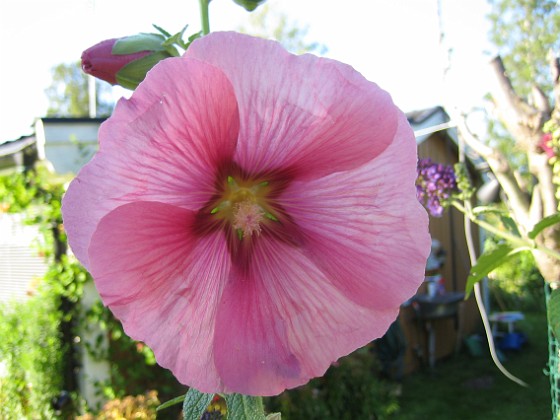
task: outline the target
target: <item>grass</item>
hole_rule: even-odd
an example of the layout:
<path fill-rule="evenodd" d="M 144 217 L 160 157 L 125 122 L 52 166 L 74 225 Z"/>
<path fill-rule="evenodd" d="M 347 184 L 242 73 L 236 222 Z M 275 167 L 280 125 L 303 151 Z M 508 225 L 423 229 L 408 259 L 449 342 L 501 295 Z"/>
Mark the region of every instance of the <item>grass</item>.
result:
<path fill-rule="evenodd" d="M 391 418 L 400 420 L 441 419 L 465 420 L 472 419 L 494 420 L 511 419 L 551 419 L 551 408 L 549 378 L 544 373 L 548 357 L 546 318 L 544 313 L 525 314 L 526 319 L 518 323 L 519 327 L 528 337 L 528 343 L 519 351 L 505 353 L 507 360 L 503 363 L 508 370 L 529 384 L 526 389 L 510 381 L 501 374 L 493 364 L 488 355 L 476 358 L 464 352 L 456 355 L 447 360 L 438 362 L 433 372 L 424 371 L 408 376 L 403 383 L 403 393 L 399 400 L 400 411 Z"/>

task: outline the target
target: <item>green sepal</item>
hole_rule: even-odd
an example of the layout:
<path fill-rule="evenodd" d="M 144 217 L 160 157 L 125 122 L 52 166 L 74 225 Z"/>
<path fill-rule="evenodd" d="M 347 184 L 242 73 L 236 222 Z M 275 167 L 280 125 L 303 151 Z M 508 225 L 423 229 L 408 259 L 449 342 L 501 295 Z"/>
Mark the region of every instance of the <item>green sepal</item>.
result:
<path fill-rule="evenodd" d="M 185 25 L 181 31 L 173 35 L 167 31 L 153 23 L 153 27 L 164 36 L 165 39 L 162 43 L 162 49 L 164 49 L 174 56 L 178 56 L 180 55 L 175 46 L 176 45 L 186 50 L 194 40 L 202 36 L 202 31 L 195 33 L 188 37 L 186 42 L 182 39 L 189 25 Z"/>
<path fill-rule="evenodd" d="M 153 27 L 158 31 L 166 38 L 167 38 L 171 37 L 171 34 L 161 27 L 155 24 L 152 24 Z"/>
<path fill-rule="evenodd" d="M 473 289 L 475 284 L 490 273 L 492 271 L 516 254 L 522 251 L 529 250 L 529 247 L 522 247 L 514 248 L 508 243 L 497 244 L 499 245 L 489 251 L 485 251 L 479 258 L 476 264 L 471 268 L 465 289 L 465 298 L 468 298 Z"/>
<path fill-rule="evenodd" d="M 186 395 L 182 395 L 177 397 L 176 397 L 163 403 L 156 408 L 156 412 L 167 408 L 177 404 L 182 403 L 185 399 Z"/>
<path fill-rule="evenodd" d="M 138 84 L 144 80 L 146 73 L 160 61 L 171 56 L 165 51 L 158 51 L 129 63 L 119 70 L 116 75 L 116 80 L 119 85 L 128 89 L 134 90 L 138 85 Z"/>
<path fill-rule="evenodd" d="M 140 34 L 124 37 L 117 40 L 112 49 L 112 54 L 119 55 L 126 55 L 146 51 L 160 51 L 164 49 L 163 44 L 165 42 L 165 38 L 163 35 L 150 33 L 140 33 Z"/>
<path fill-rule="evenodd" d="M 547 306 L 547 311 L 548 323 L 555 337 L 558 339 L 560 338 L 560 289 L 552 289 L 549 300 Z"/>
<path fill-rule="evenodd" d="M 252 11 L 256 9 L 259 5 L 265 2 L 267 0 L 233 0 L 235 3 L 241 6 L 246 10 L 248 11 Z"/>
<path fill-rule="evenodd" d="M 173 35 L 168 37 L 164 42 L 163 45 L 166 46 L 175 44 L 179 45 L 183 47 L 184 45 L 183 39 L 184 33 L 188 27 L 188 25 L 185 25 L 181 31 Z"/>
<path fill-rule="evenodd" d="M 224 396 L 227 407 L 227 420 L 266 420 L 266 416 L 264 412 L 262 397 L 256 397 L 237 394 L 228 394 Z"/>
<path fill-rule="evenodd" d="M 203 33 L 204 32 L 200 31 L 189 36 L 188 41 L 185 45 L 185 49 L 195 40 L 203 36 Z"/>
<path fill-rule="evenodd" d="M 537 238 L 535 237 L 546 228 L 558 223 L 560 223 L 560 213 L 556 213 L 546 217 L 539 221 L 528 234 L 529 238 L 533 239 Z"/>
<path fill-rule="evenodd" d="M 186 394 L 183 405 L 183 420 L 199 420 L 204 413 L 207 409 L 213 399 L 215 394 L 211 394 L 203 393 L 191 387 Z"/>

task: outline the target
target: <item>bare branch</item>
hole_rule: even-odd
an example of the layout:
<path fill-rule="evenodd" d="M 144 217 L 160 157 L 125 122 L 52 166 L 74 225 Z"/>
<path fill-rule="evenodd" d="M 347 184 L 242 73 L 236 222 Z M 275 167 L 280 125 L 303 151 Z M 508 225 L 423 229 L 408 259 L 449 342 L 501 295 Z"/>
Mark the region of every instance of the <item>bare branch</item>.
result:
<path fill-rule="evenodd" d="M 485 144 L 475 135 L 470 130 L 467 124 L 465 116 L 457 118 L 457 122 L 459 134 L 472 149 L 485 159 L 496 177 L 508 199 L 512 211 L 519 224 L 527 229 L 530 229 L 529 208 L 530 204 L 527 196 L 518 183 L 510 166 L 506 157 L 500 152 Z"/>
<path fill-rule="evenodd" d="M 528 153 L 530 171 L 533 173 L 538 180 L 538 184 L 539 194 L 534 196 L 533 199 L 540 199 L 542 202 L 542 212 L 537 221 L 544 217 L 551 215 L 557 212 L 558 205 L 558 201 L 555 195 L 556 188 L 553 182 L 553 175 L 551 166 L 547 162 L 548 158 L 545 153 Z"/>
<path fill-rule="evenodd" d="M 551 110 L 549 99 L 539 86 L 533 84 L 531 94 L 533 103 L 536 109 L 542 113 L 550 116 Z"/>
<path fill-rule="evenodd" d="M 560 58 L 554 55 L 555 54 L 551 51 L 550 50 L 548 57 L 551 75 L 552 76 L 552 80 L 555 85 L 559 83 L 560 79 Z"/>
<path fill-rule="evenodd" d="M 560 58 L 554 55 L 551 50 L 548 55 L 550 70 L 554 86 L 553 90 L 554 94 L 554 109 L 552 113 L 552 117 L 560 120 Z"/>
<path fill-rule="evenodd" d="M 517 143 L 527 148 L 536 133 L 541 131 L 544 120 L 542 111 L 531 106 L 517 95 L 506 73 L 501 57 L 497 56 L 490 63 L 496 82 L 492 93 L 500 118 L 514 137 Z"/>

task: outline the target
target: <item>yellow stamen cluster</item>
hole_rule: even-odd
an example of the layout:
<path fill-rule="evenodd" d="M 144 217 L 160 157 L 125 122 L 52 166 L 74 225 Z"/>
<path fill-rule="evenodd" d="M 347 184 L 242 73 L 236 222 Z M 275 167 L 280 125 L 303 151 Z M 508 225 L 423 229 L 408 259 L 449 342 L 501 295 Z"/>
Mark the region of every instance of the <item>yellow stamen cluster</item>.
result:
<path fill-rule="evenodd" d="M 261 181 L 238 181 L 230 176 L 224 186 L 223 194 L 217 202 L 217 206 L 212 209 L 211 213 L 219 218 L 224 219 L 230 223 L 233 229 L 237 232 L 239 239 L 250 237 L 254 234 L 259 235 L 261 231 L 261 226 L 267 219 L 277 221 L 276 217 L 270 212 L 267 197 L 270 191 L 269 182 Z"/>

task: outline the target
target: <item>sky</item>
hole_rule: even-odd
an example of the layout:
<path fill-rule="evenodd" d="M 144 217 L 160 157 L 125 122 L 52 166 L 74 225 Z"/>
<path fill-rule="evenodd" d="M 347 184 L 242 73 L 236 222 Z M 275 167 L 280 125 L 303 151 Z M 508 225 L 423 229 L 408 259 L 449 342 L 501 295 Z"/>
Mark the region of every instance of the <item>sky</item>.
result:
<path fill-rule="evenodd" d="M 465 110 L 478 106 L 489 85 L 489 46 L 487 41 L 488 23 L 485 18 L 488 8 L 485 0 L 440 0 L 445 49 L 441 47 L 438 14 L 438 0 L 268 0 L 271 9 L 286 14 L 290 20 L 308 28 L 307 41 L 323 43 L 328 49 L 325 56 L 347 63 L 389 92 L 398 106 L 405 112 L 440 105 L 451 104 Z M 51 83 L 51 68 L 60 63 L 78 61 L 83 50 L 104 39 L 152 31 L 154 23 L 173 33 L 189 23 L 189 34 L 200 29 L 198 0 L 0 0 L 0 143 L 31 133 L 34 120 L 45 115 L 48 105 L 44 91 Z M 210 7 L 210 30 L 235 30 L 248 24 L 250 14 L 231 0 L 212 0 Z M 452 48 L 451 65 L 444 82 L 443 73 L 446 62 L 444 51 Z M 115 96 L 121 95 L 123 90 L 115 90 Z"/>

